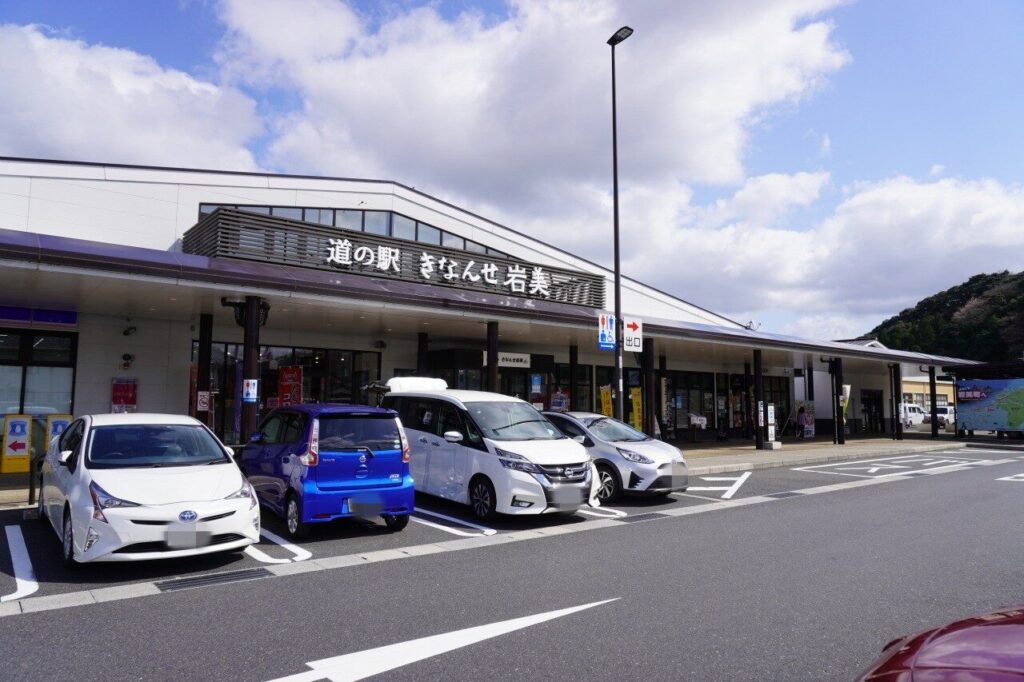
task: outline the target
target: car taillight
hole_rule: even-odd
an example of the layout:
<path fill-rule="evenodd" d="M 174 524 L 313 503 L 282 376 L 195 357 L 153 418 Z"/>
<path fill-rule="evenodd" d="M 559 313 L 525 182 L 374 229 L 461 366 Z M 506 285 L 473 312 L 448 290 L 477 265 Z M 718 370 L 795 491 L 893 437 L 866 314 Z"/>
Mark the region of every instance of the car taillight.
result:
<path fill-rule="evenodd" d="M 396 418 L 396 422 L 400 436 L 402 451 L 402 462 L 407 464 L 410 460 L 410 451 L 409 444 L 405 430 L 401 423 L 400 419 Z"/>
<path fill-rule="evenodd" d="M 310 466 L 316 466 L 318 462 L 319 438 L 319 420 L 314 418 L 307 452 L 298 459 L 303 465 Z"/>

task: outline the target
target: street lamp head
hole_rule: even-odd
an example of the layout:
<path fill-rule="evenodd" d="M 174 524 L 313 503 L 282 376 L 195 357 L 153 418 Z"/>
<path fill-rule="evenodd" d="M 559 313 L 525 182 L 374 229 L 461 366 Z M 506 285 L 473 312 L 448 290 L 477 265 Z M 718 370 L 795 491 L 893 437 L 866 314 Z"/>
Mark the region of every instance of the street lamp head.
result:
<path fill-rule="evenodd" d="M 634 33 L 633 29 L 627 26 L 623 26 L 608 39 L 607 44 L 614 46 L 624 41 Z"/>

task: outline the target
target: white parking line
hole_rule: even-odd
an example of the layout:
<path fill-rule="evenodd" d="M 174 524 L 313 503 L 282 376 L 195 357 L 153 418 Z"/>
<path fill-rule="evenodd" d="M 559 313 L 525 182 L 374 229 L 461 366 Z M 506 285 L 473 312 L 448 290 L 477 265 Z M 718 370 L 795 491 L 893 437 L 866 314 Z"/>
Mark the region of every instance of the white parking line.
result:
<path fill-rule="evenodd" d="M 479 530 L 481 535 L 488 536 L 496 534 L 497 530 L 461 519 L 425 509 L 415 508 L 415 513 L 425 514 L 439 518 L 462 526 Z M 463 532 L 454 532 L 457 530 L 442 526 L 441 524 L 432 523 L 424 519 L 417 519 L 414 515 L 412 520 L 416 520 L 426 525 L 432 525 L 443 529 L 458 535 L 467 535 Z M 477 534 L 472 534 L 469 536 L 474 536 Z"/>
<path fill-rule="evenodd" d="M 16 583 L 16 589 L 13 593 L 0 597 L 0 602 L 15 601 L 35 593 L 39 589 L 21 529 L 18 525 L 7 525 L 5 529 L 9 550 L 11 555 L 13 571 Z"/>
<path fill-rule="evenodd" d="M 598 508 L 580 509 L 579 512 L 580 513 L 601 518 L 620 518 L 628 516 L 626 512 L 608 507 L 602 506 Z"/>
<path fill-rule="evenodd" d="M 751 475 L 752 471 L 746 471 L 738 477 L 714 477 L 706 476 L 700 477 L 707 481 L 723 482 L 725 481 L 732 482 L 731 486 L 706 487 L 704 486 L 697 487 L 693 486 L 688 487 L 687 491 L 724 491 L 720 499 L 731 499 L 733 496 Z"/>
<path fill-rule="evenodd" d="M 302 548 L 298 547 L 277 535 L 265 529 L 261 529 L 261 536 L 284 548 L 294 555 L 295 559 L 280 559 L 272 557 L 267 554 L 253 545 L 247 547 L 243 552 L 252 558 L 263 563 L 274 564 L 283 564 L 304 561 L 311 558 L 312 554 L 308 551 Z"/>
<path fill-rule="evenodd" d="M 1024 482 L 1024 473 L 1023 473 L 1013 475 L 996 479 L 998 481 Z"/>

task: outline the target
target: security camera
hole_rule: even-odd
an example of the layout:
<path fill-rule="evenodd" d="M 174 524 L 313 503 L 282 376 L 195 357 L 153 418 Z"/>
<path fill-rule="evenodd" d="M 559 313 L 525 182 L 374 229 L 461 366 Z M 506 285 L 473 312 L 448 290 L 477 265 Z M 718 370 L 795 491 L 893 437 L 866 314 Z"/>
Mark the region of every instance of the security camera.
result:
<path fill-rule="evenodd" d="M 130 336 L 137 332 L 137 327 L 133 325 L 129 325 L 123 330 L 122 334 L 125 336 Z"/>

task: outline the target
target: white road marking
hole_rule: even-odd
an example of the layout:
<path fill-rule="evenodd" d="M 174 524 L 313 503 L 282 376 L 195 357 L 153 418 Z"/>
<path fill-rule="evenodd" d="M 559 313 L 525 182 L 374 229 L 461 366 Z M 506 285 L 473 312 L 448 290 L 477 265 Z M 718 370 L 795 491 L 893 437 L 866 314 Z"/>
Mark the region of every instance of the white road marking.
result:
<path fill-rule="evenodd" d="M 1019 474 L 1013 475 L 996 479 L 998 481 L 1003 481 L 1024 482 L 1024 472 Z"/>
<path fill-rule="evenodd" d="M 837 462 L 825 464 L 792 468 L 793 471 L 849 476 L 863 478 L 870 478 L 905 475 L 909 473 L 917 473 L 946 468 L 972 465 L 988 460 L 974 460 L 962 458 L 952 458 L 921 456 L 914 455 L 871 459 L 848 462 Z M 913 470 L 912 464 L 923 468 Z M 888 469 L 888 473 L 876 473 Z"/>
<path fill-rule="evenodd" d="M 7 525 L 5 529 L 16 585 L 15 592 L 0 597 L 0 602 L 5 602 L 19 600 L 34 593 L 39 589 L 21 529 L 18 525 Z"/>
<path fill-rule="evenodd" d="M 252 558 L 263 563 L 274 564 L 283 564 L 304 561 L 312 557 L 310 552 L 291 543 L 279 536 L 265 529 L 261 529 L 261 536 L 282 547 L 294 555 L 295 559 L 280 559 L 272 557 L 253 545 L 247 546 L 244 552 Z"/>
<path fill-rule="evenodd" d="M 349 682 L 380 674 L 483 641 L 611 602 L 617 599 L 610 599 L 582 605 L 445 633 L 307 663 L 311 670 L 270 681 L 275 682 L 313 682 L 325 679 L 335 682 Z"/>
<path fill-rule="evenodd" d="M 608 507 L 602 506 L 598 508 L 584 509 L 577 510 L 582 514 L 588 515 L 600 518 L 620 518 L 628 516 L 626 512 Z"/>
<path fill-rule="evenodd" d="M 707 481 L 723 482 L 724 481 L 732 482 L 732 485 L 723 487 L 689 486 L 687 491 L 724 491 L 720 499 L 731 499 L 733 496 L 751 475 L 752 471 L 747 471 L 736 477 L 714 477 L 706 476 L 700 477 Z"/>
<path fill-rule="evenodd" d="M 447 532 L 451 534 L 463 537 L 483 537 L 482 534 L 474 532 L 468 532 L 440 524 L 424 519 L 419 518 L 414 515 L 410 516 L 410 518 L 413 522 Z"/>
<path fill-rule="evenodd" d="M 446 520 L 469 528 L 473 528 L 481 531 L 481 534 L 486 536 L 493 535 L 497 532 L 495 529 L 490 528 L 458 518 L 420 508 L 415 508 L 414 512 L 425 514 Z"/>

